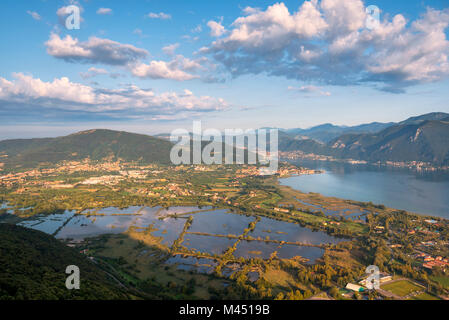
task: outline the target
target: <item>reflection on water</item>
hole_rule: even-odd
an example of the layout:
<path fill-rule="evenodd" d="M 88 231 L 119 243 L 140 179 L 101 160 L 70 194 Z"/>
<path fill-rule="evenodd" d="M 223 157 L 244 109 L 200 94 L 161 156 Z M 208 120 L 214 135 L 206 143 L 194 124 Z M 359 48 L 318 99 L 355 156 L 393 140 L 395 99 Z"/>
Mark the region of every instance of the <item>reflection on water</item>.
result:
<path fill-rule="evenodd" d="M 299 256 L 307 259 L 310 261 L 307 263 L 315 263 L 316 259 L 320 258 L 323 255 L 324 251 L 323 249 L 316 247 L 308 247 L 293 245 L 286 244 L 272 243 L 257 241 L 241 241 L 238 245 L 233 255 L 237 258 L 243 257 L 247 259 L 254 258 L 269 259 L 273 252 L 277 251 L 277 257 L 284 259 L 290 259 L 294 257 Z"/>
<path fill-rule="evenodd" d="M 217 265 L 217 262 L 211 259 L 202 258 L 198 258 L 190 256 L 185 257 L 181 255 L 176 255 L 169 258 L 165 263 L 177 265 L 177 269 L 188 271 L 195 271 L 201 273 L 209 274 L 213 273 L 214 269 Z"/>
<path fill-rule="evenodd" d="M 282 184 L 304 192 L 314 192 L 329 196 L 345 199 L 383 204 L 389 207 L 425 214 L 449 218 L 449 172 L 419 172 L 396 168 L 365 165 L 354 165 L 314 161 L 295 161 L 294 163 L 307 168 L 325 170 L 324 174 L 296 176 L 280 180 Z"/>
<path fill-rule="evenodd" d="M 17 224 L 19 225 L 41 231 L 50 234 L 54 234 L 57 230 L 63 226 L 65 222 L 72 218 L 76 212 L 68 210 L 61 214 L 53 214 L 46 216 L 36 216 L 31 220 L 26 220 Z"/>
<path fill-rule="evenodd" d="M 257 223 L 254 231 L 250 233 L 250 236 L 254 238 L 260 238 L 264 239 L 268 237 L 273 240 L 292 242 L 298 242 L 306 244 L 319 244 L 330 243 L 335 244 L 342 241 L 323 232 L 319 231 L 315 232 L 309 229 L 299 226 L 301 225 L 271 219 L 262 217 L 260 221 Z"/>
<path fill-rule="evenodd" d="M 324 251 L 323 249 L 316 247 L 303 247 L 287 244 L 283 244 L 278 250 L 277 256 L 282 259 L 289 259 L 296 256 L 300 256 L 310 260 L 308 263 L 312 264 L 316 262 L 316 259 L 320 258 L 323 255 Z"/>
<path fill-rule="evenodd" d="M 182 246 L 195 251 L 212 255 L 220 255 L 237 242 L 236 236 L 240 236 L 256 217 L 235 214 L 223 209 L 213 210 L 209 207 L 201 209 L 197 207 L 177 207 L 165 209 L 158 207 L 130 207 L 125 209 L 113 208 L 106 208 L 88 211 L 83 214 L 77 214 L 73 211 L 66 211 L 62 214 L 54 214 L 46 216 L 36 216 L 24 221 L 20 225 L 53 234 L 59 239 L 72 239 L 79 240 L 104 234 L 116 234 L 126 232 L 131 226 L 138 227 L 137 231 L 142 231 L 151 225 L 152 235 L 161 238 L 162 244 L 169 246 L 180 236 L 189 215 L 193 216 L 193 223 L 184 236 Z M 338 243 L 340 240 L 321 231 L 315 232 L 299 225 L 271 219 L 261 216 L 255 228 L 248 236 L 261 240 L 269 239 L 279 241 L 309 244 Z M 309 247 L 261 241 L 245 241 L 241 240 L 238 244 L 234 253 L 235 257 L 251 258 L 256 257 L 268 259 L 275 250 L 279 258 L 284 259 L 300 256 L 309 259 L 312 263 L 323 254 L 322 248 Z M 202 270 L 199 272 L 210 273 L 216 263 L 210 259 L 203 260 L 192 257 L 183 257 L 177 254 L 166 262 L 177 264 L 179 269 L 190 270 Z M 194 232 L 221 235 L 220 237 L 197 234 Z M 229 272 L 234 272 L 236 268 L 228 266 Z M 144 255 L 148 253 L 144 249 L 139 255 Z M 235 238 L 228 238 L 227 235 L 233 235 Z"/>
<path fill-rule="evenodd" d="M 214 255 L 218 255 L 222 254 L 226 251 L 228 247 L 233 246 L 236 240 L 234 239 L 230 239 L 223 237 L 215 237 L 205 236 L 193 234 L 186 234 L 184 237 L 184 241 L 182 245 L 190 249 L 195 249 L 200 252 L 207 253 Z"/>
<path fill-rule="evenodd" d="M 209 206 L 203 207 L 187 207 L 175 206 L 177 207 L 164 208 L 160 210 L 160 214 L 163 215 L 178 214 L 182 214 L 192 212 L 203 211 L 212 209 L 213 208 Z"/>
<path fill-rule="evenodd" d="M 121 233 L 127 230 L 132 225 L 133 221 L 131 217 L 125 216 L 115 216 L 111 215 L 107 216 L 94 216 L 88 217 L 81 215 L 77 215 L 70 220 L 68 224 L 61 229 L 56 235 L 56 238 L 63 239 L 69 238 L 76 239 L 83 239 L 83 238 L 96 236 L 107 233 Z"/>
<path fill-rule="evenodd" d="M 81 240 L 87 237 L 92 237 L 104 234 L 116 234 L 124 232 L 131 226 L 145 228 L 152 225 L 153 235 L 162 238 L 162 243 L 170 247 L 178 237 L 184 227 L 185 219 L 179 218 L 164 218 L 165 214 L 182 213 L 199 210 L 199 207 L 180 207 L 165 209 L 158 207 L 131 207 L 124 209 L 110 207 L 94 210 L 88 210 L 82 215 L 75 215 L 75 211 L 66 211 L 62 214 L 54 214 L 46 216 L 35 216 L 20 223 L 20 225 L 52 234 L 58 231 L 55 236 L 59 239 L 72 239 Z"/>
<path fill-rule="evenodd" d="M 130 214 L 134 214 L 138 213 L 138 212 L 141 207 L 133 206 L 126 208 L 122 208 L 110 207 L 97 209 L 91 210 L 86 210 L 85 212 L 86 214 L 90 213 L 95 214 L 100 214 L 111 215 L 115 214 L 119 215 Z"/>
<path fill-rule="evenodd" d="M 278 250 L 281 244 L 275 243 L 271 243 L 260 241 L 240 241 L 233 255 L 237 258 L 243 257 L 248 259 L 249 258 L 254 258 L 269 259 L 271 255 L 274 251 Z"/>
<path fill-rule="evenodd" d="M 242 234 L 244 229 L 254 220 L 254 217 L 245 216 L 231 213 L 227 210 L 217 210 L 210 212 L 198 213 L 194 215 L 194 219 L 192 225 L 189 229 L 190 232 L 206 232 L 210 234 L 232 234 L 237 235 Z"/>
<path fill-rule="evenodd" d="M 183 213 L 186 211 L 177 209 L 173 210 L 167 209 L 169 210 L 162 209 L 159 207 L 155 207 L 151 208 L 145 207 L 140 210 L 139 213 L 140 215 L 134 217 L 133 221 L 133 225 L 137 227 L 147 227 L 151 225 L 153 230 L 152 235 L 158 237 L 162 237 L 162 244 L 169 246 L 171 246 L 173 243 L 179 236 L 183 229 L 186 220 L 181 218 L 164 218 L 169 212 L 170 214 L 177 213 Z M 190 206 L 187 212 L 191 211 L 198 210 L 197 208 L 192 208 Z"/>

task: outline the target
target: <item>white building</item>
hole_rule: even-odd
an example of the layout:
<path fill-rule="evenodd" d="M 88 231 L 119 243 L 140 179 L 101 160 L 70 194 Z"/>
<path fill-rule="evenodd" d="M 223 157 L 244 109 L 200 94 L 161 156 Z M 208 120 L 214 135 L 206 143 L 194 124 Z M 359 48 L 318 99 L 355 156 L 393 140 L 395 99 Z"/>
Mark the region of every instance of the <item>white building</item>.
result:
<path fill-rule="evenodd" d="M 350 283 L 349 282 L 346 286 L 346 289 L 351 290 L 355 292 L 360 292 L 364 291 L 364 288 L 358 285 Z"/>

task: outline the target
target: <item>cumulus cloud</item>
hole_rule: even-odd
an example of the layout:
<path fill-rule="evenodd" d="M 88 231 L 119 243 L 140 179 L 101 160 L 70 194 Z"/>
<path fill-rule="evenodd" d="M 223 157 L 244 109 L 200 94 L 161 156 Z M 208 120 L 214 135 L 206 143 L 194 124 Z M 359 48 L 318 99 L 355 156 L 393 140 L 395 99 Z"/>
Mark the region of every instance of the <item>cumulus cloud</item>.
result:
<path fill-rule="evenodd" d="M 72 62 L 110 65 L 123 67 L 136 77 L 156 79 L 169 79 L 179 81 L 183 81 L 200 78 L 195 72 L 212 70 L 216 67 L 206 57 L 202 57 L 195 59 L 190 59 L 180 55 L 175 55 L 175 51 L 179 44 L 177 43 L 169 45 L 163 48 L 163 52 L 174 57 L 169 61 L 157 60 L 153 60 L 147 63 L 143 60 L 150 54 L 146 50 L 138 48 L 128 44 L 123 44 L 107 39 L 92 37 L 87 41 L 83 42 L 67 34 L 63 39 L 57 33 L 52 33 L 49 40 L 45 44 L 47 48 L 47 52 L 55 58 L 62 59 L 68 62 Z M 99 69 L 92 68 L 87 72 L 80 73 L 84 80 L 103 73 L 98 72 Z"/>
<path fill-rule="evenodd" d="M 226 30 L 222 24 L 218 22 L 214 21 L 209 21 L 207 24 L 211 31 L 210 30 L 210 35 L 214 37 L 219 37 L 223 35 L 226 31 Z"/>
<path fill-rule="evenodd" d="M 148 56 L 148 51 L 141 49 L 129 44 L 123 44 L 111 40 L 94 37 L 89 38 L 89 40 L 84 42 L 79 41 L 77 38 L 72 38 L 69 34 L 62 38 L 57 33 L 52 33 L 49 40 L 45 44 L 47 48 L 47 53 L 58 59 L 62 59 L 68 62 L 93 63 L 100 63 L 110 65 L 125 65 Z"/>
<path fill-rule="evenodd" d="M 153 19 L 157 19 L 166 20 L 171 19 L 171 15 L 170 14 L 162 13 L 164 12 L 156 13 L 150 12 L 146 17 Z"/>
<path fill-rule="evenodd" d="M 99 8 L 96 13 L 100 15 L 105 15 L 112 14 L 112 9 L 108 8 Z"/>
<path fill-rule="evenodd" d="M 400 14 L 382 20 L 376 29 L 367 28 L 366 22 L 368 17 L 362 0 L 310 0 L 305 2 L 295 11 L 291 13 L 284 3 L 277 3 L 265 9 L 245 8 L 242 16 L 236 19 L 231 25 L 225 37 L 214 41 L 210 46 L 200 49 L 201 53 L 210 54 L 235 76 L 262 73 L 310 82 L 337 85 L 347 85 L 365 83 L 373 83 L 383 90 L 398 92 L 411 85 L 442 80 L 449 75 L 449 44 L 445 32 L 449 24 L 449 10 L 436 10 L 429 8 L 421 17 L 414 21 L 408 21 Z"/>
<path fill-rule="evenodd" d="M 130 66 L 130 70 L 133 75 L 141 78 L 164 79 L 168 79 L 180 81 L 184 81 L 199 78 L 199 76 L 191 73 L 202 69 L 201 63 L 204 59 L 191 60 L 181 55 L 176 55 L 173 60 L 167 62 L 165 61 L 158 61 L 154 60 L 147 64 L 142 62 L 140 62 Z"/>
<path fill-rule="evenodd" d="M 28 10 L 27 12 L 33 19 L 37 20 L 41 20 L 41 17 L 39 13 L 32 11 Z"/>
<path fill-rule="evenodd" d="M 166 46 L 162 48 L 163 52 L 168 55 L 173 55 L 175 51 L 179 46 L 179 43 L 173 43 L 175 44 L 171 44 Z"/>
<path fill-rule="evenodd" d="M 225 109 L 229 106 L 223 99 L 206 96 L 197 96 L 187 89 L 180 93 L 172 92 L 156 93 L 150 89 L 143 89 L 133 85 L 117 89 L 96 89 L 86 85 L 72 82 L 67 77 L 57 78 L 50 82 L 46 82 L 21 73 L 14 73 L 12 81 L 0 77 L 0 110 L 12 104 L 22 106 L 34 106 L 38 108 L 46 108 L 104 114 L 112 113 L 139 118 L 149 116 L 153 119 L 170 116 L 174 118 L 187 114 L 197 114 Z"/>

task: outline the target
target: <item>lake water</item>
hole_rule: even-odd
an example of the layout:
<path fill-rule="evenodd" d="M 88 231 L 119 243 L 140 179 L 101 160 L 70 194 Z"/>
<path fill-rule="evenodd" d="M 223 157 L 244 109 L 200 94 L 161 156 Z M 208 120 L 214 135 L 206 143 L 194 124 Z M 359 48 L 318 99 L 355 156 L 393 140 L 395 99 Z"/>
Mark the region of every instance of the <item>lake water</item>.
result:
<path fill-rule="evenodd" d="M 295 161 L 294 163 L 307 168 L 325 170 L 325 174 L 296 176 L 280 180 L 282 184 L 307 193 L 312 192 L 319 193 L 325 196 L 330 196 L 345 199 L 367 202 L 371 201 L 376 204 L 383 204 L 389 207 L 400 209 L 422 214 L 449 218 L 449 172 L 416 172 L 404 169 L 363 165 L 354 165 L 314 161 Z"/>

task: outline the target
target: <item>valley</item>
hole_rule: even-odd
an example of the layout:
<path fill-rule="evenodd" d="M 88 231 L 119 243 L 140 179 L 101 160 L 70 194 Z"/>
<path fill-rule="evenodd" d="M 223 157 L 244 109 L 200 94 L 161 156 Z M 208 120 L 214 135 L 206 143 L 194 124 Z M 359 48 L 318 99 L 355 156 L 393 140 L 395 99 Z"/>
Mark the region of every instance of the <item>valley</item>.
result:
<path fill-rule="evenodd" d="M 136 298 L 215 299 L 306 299 L 324 295 L 329 299 L 389 298 L 373 291 L 361 295 L 345 288 L 348 283 L 357 283 L 363 279 L 366 266 L 376 264 L 384 272 L 422 284 L 432 298 L 443 298 L 447 295 L 444 269 L 449 253 L 447 249 L 449 224 L 445 219 L 422 216 L 374 204 L 327 197 L 312 193 L 304 193 L 279 184 L 278 178 L 296 175 L 321 174 L 316 170 L 305 169 L 292 164 L 282 163 L 276 176 L 260 176 L 258 166 L 242 165 L 189 165 L 141 164 L 119 160 L 110 162 L 86 159 L 81 161 L 67 161 L 19 172 L 11 172 L 2 177 L 0 189 L 0 222 L 11 223 L 45 232 L 99 266 L 120 283 Z M 430 270 L 425 261 L 430 257 L 435 261 Z"/>

